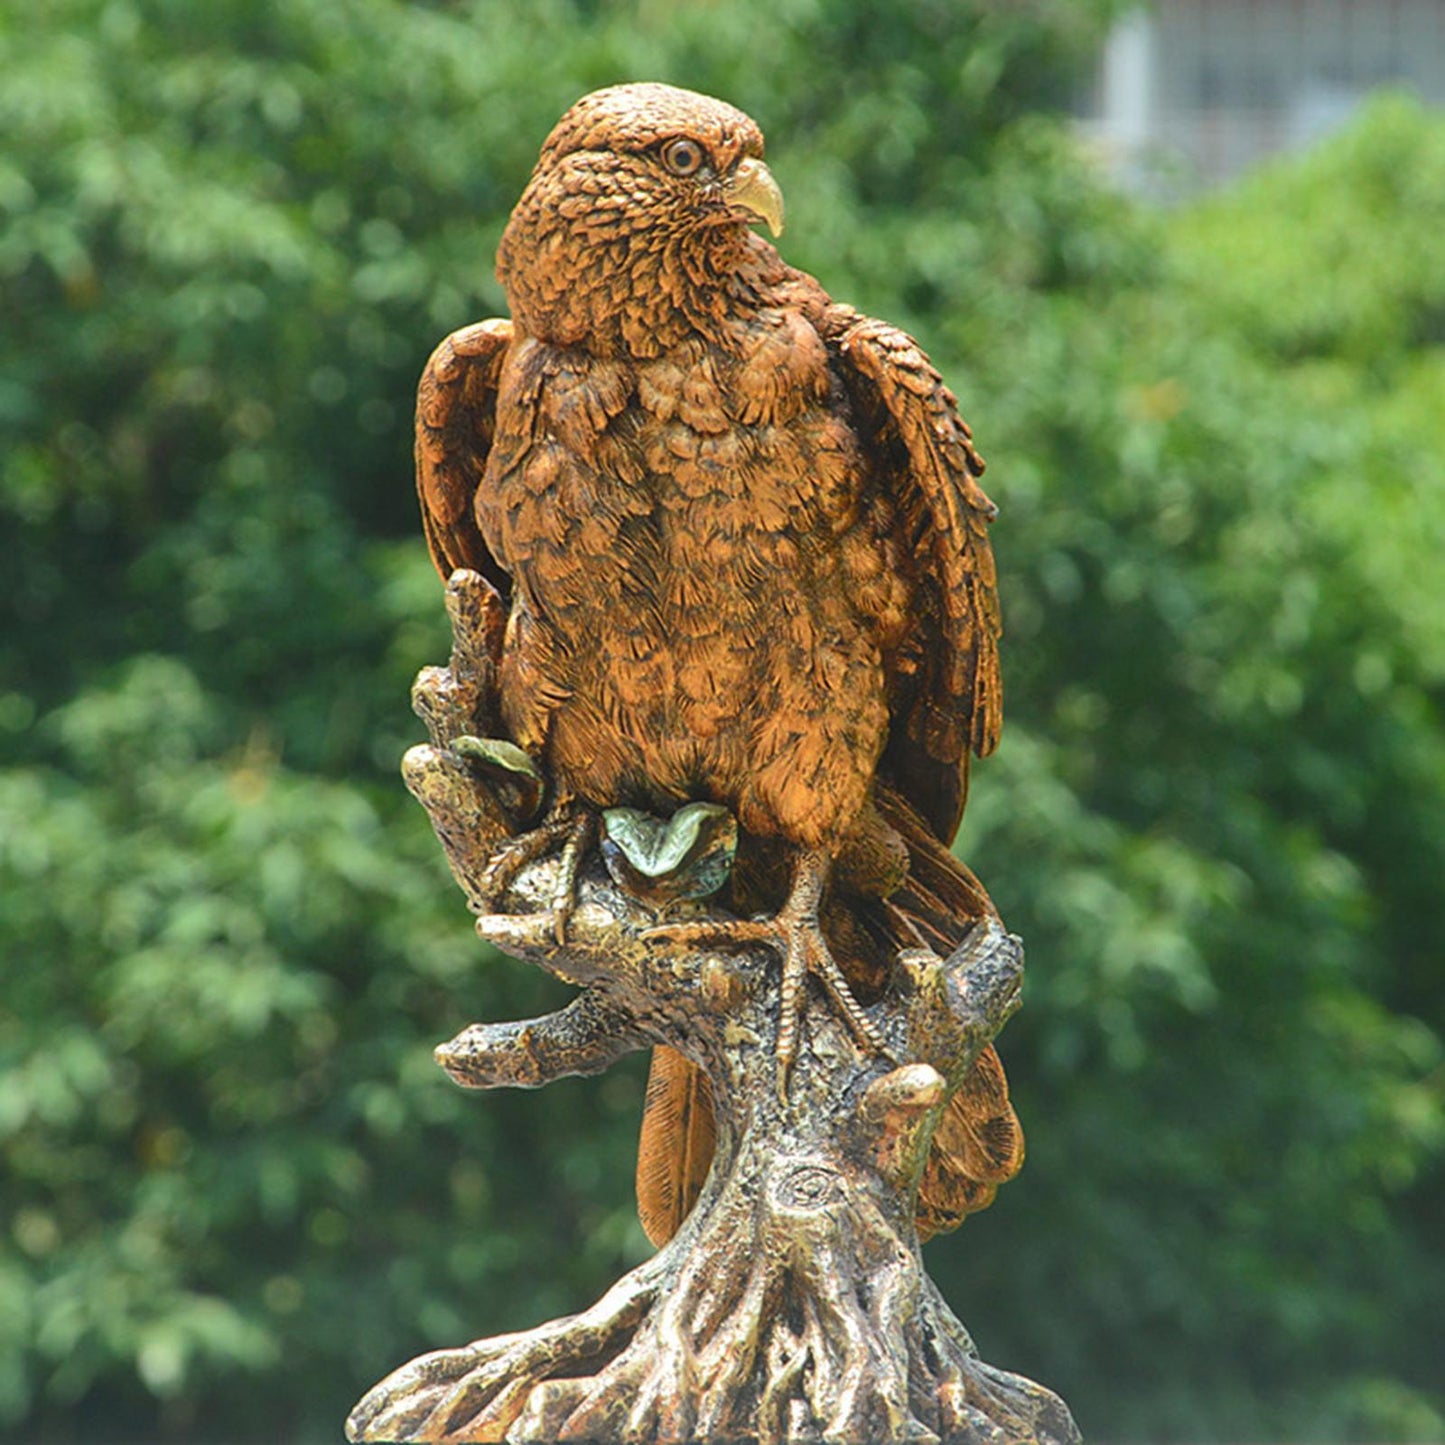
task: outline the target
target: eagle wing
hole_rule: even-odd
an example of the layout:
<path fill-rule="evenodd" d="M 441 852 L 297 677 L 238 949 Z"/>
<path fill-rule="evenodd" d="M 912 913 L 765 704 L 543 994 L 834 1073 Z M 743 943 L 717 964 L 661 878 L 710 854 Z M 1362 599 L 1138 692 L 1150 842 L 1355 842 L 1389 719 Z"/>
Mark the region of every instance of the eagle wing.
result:
<path fill-rule="evenodd" d="M 824 324 L 874 465 L 881 470 L 882 491 L 894 500 L 915 590 L 915 630 L 901 656 L 892 699 L 893 725 L 880 770 L 923 815 L 946 844 L 957 830 L 966 796 L 970 752 L 984 757 L 998 744 L 1002 703 L 998 648 L 1001 626 L 995 566 L 986 528 L 997 511 L 977 482 L 984 469 L 954 398 L 920 347 L 902 330 L 834 306 Z"/>
<path fill-rule="evenodd" d="M 985 756 L 997 746 L 1001 724 L 1002 697 L 998 646 L 1001 630 L 995 565 L 986 529 L 997 510 L 977 483 L 985 467 L 952 395 L 922 350 L 905 332 L 842 307 L 831 307 L 824 323 L 883 493 L 892 498 L 914 593 L 915 628 L 902 649 L 890 699 L 892 726 L 879 772 L 923 818 L 915 825 L 878 789 L 879 804 L 908 843 L 912 893 L 931 884 L 943 909 L 961 922 L 994 911 L 977 880 L 946 851 L 960 822 L 966 798 L 970 755 Z M 979 1057 L 938 1121 L 916 1201 L 921 1238 L 956 1227 L 965 1215 L 988 1206 L 998 1185 L 1013 1177 L 1023 1164 L 1024 1143 L 1001 1063 L 991 1044 Z M 928 840 L 925 823 L 942 843 Z"/>
<path fill-rule="evenodd" d="M 474 503 L 494 437 L 499 380 L 513 334 L 513 324 L 507 319 L 490 319 L 459 329 L 441 342 L 429 358 L 418 387 L 415 423 L 416 478 L 425 534 L 434 563 L 444 579 L 459 567 L 482 573 L 506 602 L 511 596 L 511 579 L 488 549 L 475 519 Z"/>

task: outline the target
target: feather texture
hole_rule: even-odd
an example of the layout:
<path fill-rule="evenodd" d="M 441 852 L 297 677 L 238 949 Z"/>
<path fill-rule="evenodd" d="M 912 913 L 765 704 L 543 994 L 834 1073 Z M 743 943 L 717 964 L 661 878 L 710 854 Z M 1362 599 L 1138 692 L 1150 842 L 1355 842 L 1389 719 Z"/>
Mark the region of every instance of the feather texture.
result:
<path fill-rule="evenodd" d="M 675 1234 L 702 1191 L 715 1149 L 714 1111 L 710 1086 L 703 1071 L 670 1047 L 653 1049 L 639 1140 L 636 1182 L 638 1209 L 644 1231 L 654 1246 L 659 1247 Z"/>
<path fill-rule="evenodd" d="M 956 1228 L 968 1214 L 987 1208 L 999 1185 L 1016 1176 L 1025 1161 L 1022 1129 L 1010 1102 L 1005 1074 L 995 1049 L 990 1045 L 984 1050 L 940 1116 L 919 1186 L 916 1224 L 922 1239 Z"/>

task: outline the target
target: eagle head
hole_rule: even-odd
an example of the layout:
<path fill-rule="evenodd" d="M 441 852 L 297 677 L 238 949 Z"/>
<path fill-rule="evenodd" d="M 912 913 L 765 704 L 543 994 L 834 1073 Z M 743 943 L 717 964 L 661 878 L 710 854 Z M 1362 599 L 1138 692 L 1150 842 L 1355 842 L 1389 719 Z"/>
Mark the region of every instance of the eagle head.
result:
<path fill-rule="evenodd" d="M 564 344 L 590 343 L 604 349 L 626 319 L 634 331 L 644 319 L 666 331 L 670 320 L 694 322 L 709 307 L 709 294 L 744 264 L 750 243 L 748 226 L 761 220 L 776 236 L 783 225 L 783 197 L 763 160 L 763 133 L 747 115 L 724 102 L 667 84 L 643 83 L 610 87 L 583 97 L 566 112 L 544 143 L 537 165 L 502 237 L 497 270 L 516 319 L 528 333 Z"/>

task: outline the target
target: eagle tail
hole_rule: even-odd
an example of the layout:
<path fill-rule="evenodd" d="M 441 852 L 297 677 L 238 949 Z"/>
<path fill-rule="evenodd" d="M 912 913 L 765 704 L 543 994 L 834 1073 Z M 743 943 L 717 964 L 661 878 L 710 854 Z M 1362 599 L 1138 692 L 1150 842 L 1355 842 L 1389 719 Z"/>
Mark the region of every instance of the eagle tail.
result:
<path fill-rule="evenodd" d="M 714 1109 L 710 1084 L 703 1070 L 672 1048 L 658 1045 L 653 1051 L 638 1147 L 636 1186 L 639 1216 L 645 1233 L 654 1246 L 659 1248 L 676 1233 L 702 1191 L 715 1149 Z"/>
<path fill-rule="evenodd" d="M 968 1214 L 980 1211 L 992 1202 L 998 1186 L 1017 1175 L 1025 1160 L 1024 1131 L 1010 1102 L 1007 1078 L 995 1049 L 990 1045 L 983 1050 L 940 1117 L 919 1186 L 916 1221 L 922 1239 L 957 1228 Z M 890 941 L 895 948 L 926 945 L 946 958 L 976 922 L 998 914 L 988 894 L 973 872 L 948 850 L 917 811 L 900 794 L 880 783 L 876 791 L 877 808 L 888 825 L 905 841 L 910 864 L 905 884 L 884 904 Z"/>

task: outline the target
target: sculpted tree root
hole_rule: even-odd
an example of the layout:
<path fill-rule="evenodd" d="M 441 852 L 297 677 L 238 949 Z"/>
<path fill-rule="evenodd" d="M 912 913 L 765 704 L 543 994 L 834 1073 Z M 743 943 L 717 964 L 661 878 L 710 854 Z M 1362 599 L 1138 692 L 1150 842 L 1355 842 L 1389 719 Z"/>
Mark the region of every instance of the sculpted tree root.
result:
<path fill-rule="evenodd" d="M 583 989 L 565 1010 L 525 1023 L 474 1025 L 436 1052 L 442 1066 L 467 1087 L 536 1086 L 567 1074 L 599 1072 L 626 1052 L 664 1042 L 706 1069 L 717 1107 L 717 1155 L 702 1197 L 676 1237 L 585 1312 L 532 1330 L 420 1356 L 374 1387 L 355 1408 L 346 1427 L 351 1441 L 825 1442 L 1070 1445 L 1080 1439 L 1066 1406 L 1045 1388 L 987 1365 L 921 1266 L 912 1200 L 938 1114 L 979 1053 L 1018 1006 L 1022 950 L 994 921 L 981 922 L 948 960 L 919 949 L 902 956 L 895 988 L 867 1012 L 897 1063 L 865 1055 L 830 1001 L 810 982 L 802 1039 L 783 1100 L 776 1089 L 777 960 L 766 948 L 725 954 L 640 938 L 657 916 L 610 880 L 594 858 L 584 870 L 577 907 L 560 946 L 554 928 L 555 858 L 527 866 L 505 897 L 508 914 L 482 913 L 477 930 L 510 954 L 534 962 Z M 489 858 L 512 825 L 505 806 L 451 743 L 461 734 L 490 725 L 484 582 L 459 572 L 449 592 L 458 641 L 450 670 L 423 673 L 416 699 L 434 742 L 407 755 L 406 780 L 428 810 L 461 886 L 476 904 Z M 680 905 L 686 917 L 708 917 L 697 905 Z"/>

